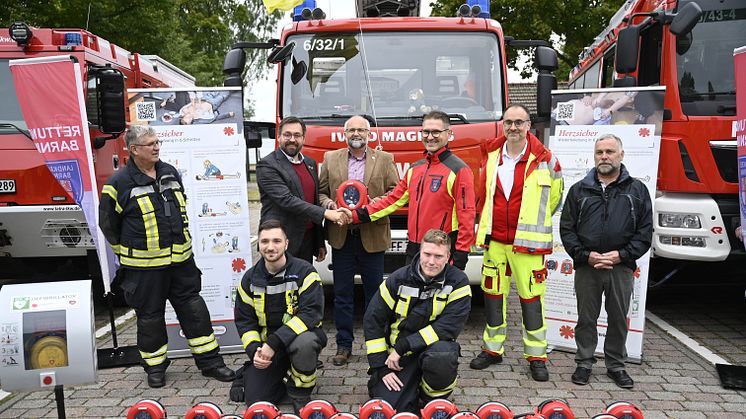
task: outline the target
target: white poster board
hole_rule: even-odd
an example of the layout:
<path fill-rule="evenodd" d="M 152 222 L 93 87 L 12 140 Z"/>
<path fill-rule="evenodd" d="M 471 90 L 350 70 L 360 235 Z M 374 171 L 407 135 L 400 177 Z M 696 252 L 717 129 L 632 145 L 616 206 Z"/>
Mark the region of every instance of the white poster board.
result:
<path fill-rule="evenodd" d="M 186 193 L 190 233 L 192 237 L 195 260 L 202 273 L 202 296 L 209 310 L 214 330 L 223 352 L 244 350 L 233 322 L 233 307 L 237 287 L 245 271 L 252 265 L 251 254 L 246 162 L 246 148 L 243 133 L 242 93 L 240 87 L 218 88 L 193 88 L 136 89 L 130 90 L 130 110 L 133 123 L 150 125 L 154 128 L 161 142 L 160 159 L 176 167 L 181 175 Z M 166 311 L 170 355 L 188 355 L 188 345 L 172 307 L 168 303 Z"/>
<path fill-rule="evenodd" d="M 622 139 L 625 154 L 623 162 L 631 175 L 644 183 L 651 194 L 651 203 L 655 197 L 665 87 L 641 88 L 620 88 L 553 91 L 553 108 L 549 148 L 560 161 L 565 184 L 563 203 L 571 186 L 585 177 L 594 166 L 593 152 L 595 141 L 601 135 L 611 133 Z M 555 240 L 553 253 L 545 258 L 549 273 L 545 297 L 545 313 L 548 330 L 548 343 L 551 348 L 575 351 L 576 347 L 574 333 L 577 320 L 577 308 L 574 290 L 574 268 L 572 259 L 565 251 L 560 239 L 559 229 L 561 206 L 553 218 L 553 229 Z M 649 251 L 637 261 L 638 268 L 634 273 L 634 289 L 628 317 L 629 332 L 627 340 L 627 349 L 629 360 L 638 362 L 642 361 L 642 348 L 645 319 L 645 306 L 650 256 Z M 602 355 L 606 328 L 606 313 L 603 307 L 598 322 L 599 339 L 596 353 Z"/>

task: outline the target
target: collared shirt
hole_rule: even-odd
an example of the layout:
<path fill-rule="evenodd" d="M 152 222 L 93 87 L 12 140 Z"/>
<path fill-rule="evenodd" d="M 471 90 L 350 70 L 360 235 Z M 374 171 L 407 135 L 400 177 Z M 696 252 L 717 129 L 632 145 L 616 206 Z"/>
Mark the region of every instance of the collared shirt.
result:
<path fill-rule="evenodd" d="M 367 147 L 362 157 L 360 158 L 355 157 L 352 153 L 348 151 L 348 180 L 357 180 L 364 183 L 365 166 L 367 150 Z"/>
<path fill-rule="evenodd" d="M 509 201 L 513 186 L 516 164 L 521 160 L 527 149 L 528 141 L 526 141 L 523 149 L 519 155 L 514 158 L 510 157 L 507 150 L 507 144 L 504 145 L 502 151 L 502 162 L 498 167 L 498 175 L 501 186 L 502 185 L 504 194 L 507 200 Z"/>
<path fill-rule="evenodd" d="M 292 164 L 298 165 L 303 163 L 304 159 L 303 154 L 299 153 L 294 157 L 292 157 L 285 153 L 284 150 L 280 149 L 280 150 L 290 162 Z"/>

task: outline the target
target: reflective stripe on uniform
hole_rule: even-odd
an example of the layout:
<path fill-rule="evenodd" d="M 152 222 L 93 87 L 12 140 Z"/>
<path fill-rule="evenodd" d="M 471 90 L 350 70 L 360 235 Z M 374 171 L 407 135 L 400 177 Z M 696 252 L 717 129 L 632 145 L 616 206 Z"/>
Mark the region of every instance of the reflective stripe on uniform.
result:
<path fill-rule="evenodd" d="M 111 185 L 108 185 L 108 184 L 103 186 L 102 191 L 102 195 L 108 195 L 115 203 L 115 209 L 117 213 L 122 213 L 123 209 L 117 200 L 118 194 L 117 190 Z"/>
<path fill-rule="evenodd" d="M 255 342 L 261 342 L 260 337 L 258 332 L 253 330 L 249 330 L 242 335 L 241 338 L 243 345 L 245 349 L 250 343 Z"/>
<path fill-rule="evenodd" d="M 504 343 L 506 336 L 507 326 L 505 324 L 498 326 L 492 326 L 486 325 L 483 335 L 483 339 L 486 349 L 495 353 L 502 355 L 504 348 Z"/>
<path fill-rule="evenodd" d="M 449 294 L 447 302 L 449 304 L 457 300 L 467 296 L 472 297 L 471 287 L 469 285 L 465 285 L 457 289 Z"/>
<path fill-rule="evenodd" d="M 154 352 L 150 352 L 139 351 L 142 358 L 148 366 L 156 366 L 161 364 L 165 362 L 166 358 L 167 348 L 167 343 Z"/>
<path fill-rule="evenodd" d="M 130 198 L 135 198 L 144 195 L 155 193 L 154 187 L 151 185 L 147 185 L 149 186 L 143 186 L 135 187 L 130 190 Z"/>
<path fill-rule="evenodd" d="M 158 227 L 155 214 L 155 210 L 152 202 L 148 196 L 146 196 L 136 199 L 140 208 L 144 225 L 147 245 L 147 250 L 159 250 L 159 236 Z"/>
<path fill-rule="evenodd" d="M 285 323 L 285 324 L 289 327 L 298 335 L 303 332 L 307 330 L 308 330 L 308 328 L 305 324 L 299 317 L 295 316 Z"/>
<path fill-rule="evenodd" d="M 196 338 L 188 339 L 188 343 L 193 354 L 202 354 L 213 350 L 218 348 L 218 343 L 213 333 L 208 336 L 198 337 Z"/>
<path fill-rule="evenodd" d="M 379 288 L 380 294 L 382 298 L 390 310 L 394 310 L 395 302 L 389 291 L 389 290 L 386 285 L 386 281 L 385 281 L 383 282 L 382 282 Z"/>
<path fill-rule="evenodd" d="M 321 281 L 320 277 L 318 273 L 314 271 L 315 272 L 312 272 L 304 278 L 303 283 L 300 289 L 299 293 L 301 294 L 307 290 L 313 283 L 317 282 L 321 283 Z"/>
<path fill-rule="evenodd" d="M 428 396 L 432 398 L 441 398 L 446 396 L 453 391 L 457 383 L 457 378 L 453 382 L 443 389 L 439 389 L 437 390 L 428 385 L 423 376 L 420 381 L 420 385 L 423 392 Z"/>
<path fill-rule="evenodd" d="M 316 371 L 309 375 L 304 374 L 297 371 L 291 363 L 290 371 L 290 375 L 296 388 L 311 388 L 315 386 L 316 382 L 317 375 Z"/>
<path fill-rule="evenodd" d="M 368 355 L 387 351 L 388 347 L 385 338 L 378 338 L 376 339 L 372 339 L 365 342 L 366 347 L 366 351 Z"/>
<path fill-rule="evenodd" d="M 244 289 L 242 285 L 239 285 L 238 290 L 239 295 L 244 303 L 249 305 L 254 308 L 254 302 L 253 300 Z"/>
<path fill-rule="evenodd" d="M 423 339 L 426 345 L 430 345 L 439 340 L 438 336 L 432 325 L 429 325 L 419 330 L 419 334 Z"/>

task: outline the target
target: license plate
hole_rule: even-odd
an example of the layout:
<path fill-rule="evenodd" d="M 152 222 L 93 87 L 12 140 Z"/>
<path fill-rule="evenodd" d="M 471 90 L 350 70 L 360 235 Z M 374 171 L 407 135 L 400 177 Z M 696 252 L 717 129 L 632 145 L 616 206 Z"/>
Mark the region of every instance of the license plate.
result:
<path fill-rule="evenodd" d="M 393 254 L 404 254 L 406 251 L 408 241 L 406 240 L 392 240 L 391 246 L 390 247 L 386 253 Z"/>
<path fill-rule="evenodd" d="M 0 179 L 0 193 L 15 193 L 16 191 L 16 181 L 13 179 Z"/>

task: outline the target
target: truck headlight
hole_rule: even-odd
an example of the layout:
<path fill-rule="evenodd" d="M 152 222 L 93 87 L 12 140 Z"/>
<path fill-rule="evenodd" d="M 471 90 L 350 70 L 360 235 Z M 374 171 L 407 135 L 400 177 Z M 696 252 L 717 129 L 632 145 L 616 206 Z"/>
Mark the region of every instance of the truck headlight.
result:
<path fill-rule="evenodd" d="M 701 223 L 698 215 L 689 214 L 661 213 L 659 213 L 659 226 L 670 228 L 678 228 L 697 229 L 701 228 Z"/>

